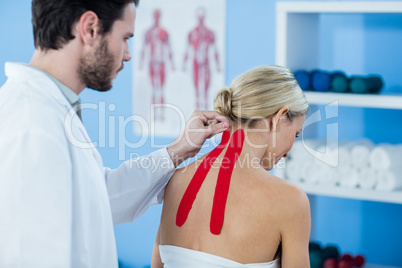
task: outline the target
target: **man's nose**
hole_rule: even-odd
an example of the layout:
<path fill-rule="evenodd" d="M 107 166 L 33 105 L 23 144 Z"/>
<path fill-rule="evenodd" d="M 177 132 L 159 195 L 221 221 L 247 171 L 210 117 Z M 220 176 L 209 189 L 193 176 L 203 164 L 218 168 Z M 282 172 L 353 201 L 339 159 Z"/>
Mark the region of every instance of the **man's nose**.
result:
<path fill-rule="evenodd" d="M 130 51 L 128 47 L 128 45 L 127 45 L 123 55 L 123 61 L 127 62 L 131 60 L 132 57 Z"/>

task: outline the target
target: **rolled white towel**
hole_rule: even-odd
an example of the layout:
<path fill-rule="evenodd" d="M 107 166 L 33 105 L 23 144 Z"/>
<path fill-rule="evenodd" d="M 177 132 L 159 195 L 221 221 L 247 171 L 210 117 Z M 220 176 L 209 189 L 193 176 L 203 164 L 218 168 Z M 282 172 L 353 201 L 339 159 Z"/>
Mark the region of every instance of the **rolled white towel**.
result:
<path fill-rule="evenodd" d="M 322 164 L 327 165 L 334 167 L 338 166 L 339 165 L 338 158 L 339 160 L 339 155 L 338 146 L 334 144 L 327 144 L 322 146 L 321 146 L 316 150 L 319 152 L 316 156 L 316 159 L 319 160 Z"/>
<path fill-rule="evenodd" d="M 351 162 L 353 166 L 354 167 L 358 169 L 363 169 L 368 167 L 369 165 L 369 161 L 370 153 L 374 146 L 372 142 L 369 140 L 365 139 L 356 143 L 351 149 Z"/>
<path fill-rule="evenodd" d="M 370 164 L 373 168 L 380 169 L 388 169 L 392 167 L 396 167 L 400 165 L 402 162 L 402 146 L 400 145 L 382 144 L 373 148 L 373 149 L 370 154 L 369 160 Z"/>
<path fill-rule="evenodd" d="M 400 168 L 393 168 L 395 169 L 387 170 L 378 170 L 379 175 L 379 179 L 375 189 L 381 191 L 392 191 L 401 190 L 402 188 L 402 169 Z"/>
<path fill-rule="evenodd" d="M 292 148 L 289 153 L 289 158 L 292 160 L 302 161 L 306 161 L 308 159 L 314 159 L 314 157 L 311 153 L 310 151 L 312 150 L 316 150 L 318 147 L 324 143 L 323 140 L 317 139 L 306 139 L 308 140 L 298 141 L 294 143 Z"/>
<path fill-rule="evenodd" d="M 317 174 L 316 166 L 316 162 L 314 161 L 304 161 L 301 167 L 301 173 L 300 173 L 302 181 L 308 184 L 315 184 L 318 182 L 319 178 L 319 177 Z"/>
<path fill-rule="evenodd" d="M 301 167 L 302 163 L 298 161 L 290 160 L 288 160 L 287 162 L 286 160 L 285 177 L 288 181 L 299 182 L 301 179 Z"/>
<path fill-rule="evenodd" d="M 361 189 L 370 190 L 374 189 L 377 184 L 379 180 L 379 175 L 378 170 L 376 170 L 372 168 L 367 168 L 358 171 L 359 177 L 359 186 Z"/>
<path fill-rule="evenodd" d="M 341 187 L 348 188 L 355 188 L 358 186 L 359 182 L 359 175 L 357 169 L 353 168 L 340 168 L 338 169 L 339 177 L 339 184 Z"/>
<path fill-rule="evenodd" d="M 351 154 L 350 149 L 349 149 L 345 147 L 340 147 L 339 150 L 338 154 L 339 156 L 339 162 L 338 160 L 339 166 L 346 167 L 350 166 L 351 164 Z"/>
<path fill-rule="evenodd" d="M 339 178 L 337 170 L 337 168 L 331 166 L 323 163 L 320 166 L 319 172 L 321 176 L 318 182 L 318 184 L 326 186 L 334 187 L 335 186 L 339 183 Z"/>
<path fill-rule="evenodd" d="M 329 186 L 335 186 L 339 177 L 337 176 L 336 169 L 318 160 L 314 160 L 313 162 L 307 163 L 307 162 L 303 164 L 301 173 L 302 175 L 302 179 L 305 183 L 310 184 L 319 184 Z"/>
<path fill-rule="evenodd" d="M 347 141 L 345 141 L 339 144 L 339 153 L 338 151 L 339 159 L 339 167 L 349 167 L 352 165 L 351 162 L 351 150 L 355 142 Z"/>

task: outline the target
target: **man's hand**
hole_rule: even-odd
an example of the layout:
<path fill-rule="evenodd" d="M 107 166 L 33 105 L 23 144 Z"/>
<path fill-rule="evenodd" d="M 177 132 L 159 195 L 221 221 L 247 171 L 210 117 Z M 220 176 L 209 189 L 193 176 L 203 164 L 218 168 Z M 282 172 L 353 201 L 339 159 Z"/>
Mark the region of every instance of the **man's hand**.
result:
<path fill-rule="evenodd" d="M 214 111 L 194 111 L 186 125 L 184 130 L 180 137 L 167 148 L 167 150 L 175 166 L 176 167 L 185 160 L 196 155 L 199 151 L 206 140 L 206 139 L 210 138 L 216 134 L 223 132 L 229 128 L 230 124 L 227 118 Z"/>

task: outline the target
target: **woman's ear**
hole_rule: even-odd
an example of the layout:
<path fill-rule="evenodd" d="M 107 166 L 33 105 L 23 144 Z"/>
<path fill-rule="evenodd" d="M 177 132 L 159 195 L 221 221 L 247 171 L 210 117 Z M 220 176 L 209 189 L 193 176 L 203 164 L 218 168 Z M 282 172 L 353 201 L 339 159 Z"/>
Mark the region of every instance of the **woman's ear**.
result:
<path fill-rule="evenodd" d="M 79 36 L 83 43 L 84 44 L 88 45 L 93 46 L 100 35 L 100 22 L 98 16 L 92 11 L 86 11 L 86 12 L 82 14 L 76 26 L 77 35 Z"/>
<path fill-rule="evenodd" d="M 278 125 L 280 120 L 282 116 L 287 114 L 289 112 L 289 108 L 285 106 L 286 107 L 282 107 L 272 118 L 272 123 L 271 121 L 272 126 L 271 127 L 271 131 L 276 131 L 277 129 L 277 125 Z"/>

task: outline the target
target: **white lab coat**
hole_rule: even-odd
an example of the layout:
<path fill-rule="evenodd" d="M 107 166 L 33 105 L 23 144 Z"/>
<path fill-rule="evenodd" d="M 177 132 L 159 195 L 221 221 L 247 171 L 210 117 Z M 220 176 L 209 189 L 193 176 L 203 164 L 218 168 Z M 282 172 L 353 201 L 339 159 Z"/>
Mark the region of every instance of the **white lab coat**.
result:
<path fill-rule="evenodd" d="M 139 217 L 150 205 L 162 202 L 165 187 L 174 170 L 174 166 L 165 148 L 144 157 L 126 162 L 116 170 L 104 168 L 100 155 L 95 148 L 79 148 L 91 145 L 90 140 L 82 123 L 69 103 L 54 83 L 41 72 L 22 64 L 6 63 L 6 73 L 8 80 L 0 90 L 0 267 L 37 268 L 53 267 L 68 268 L 92 267 L 97 268 L 117 268 L 117 255 L 112 225 L 131 221 Z M 147 167 L 140 167 L 146 161 Z"/>

